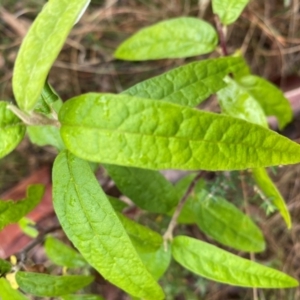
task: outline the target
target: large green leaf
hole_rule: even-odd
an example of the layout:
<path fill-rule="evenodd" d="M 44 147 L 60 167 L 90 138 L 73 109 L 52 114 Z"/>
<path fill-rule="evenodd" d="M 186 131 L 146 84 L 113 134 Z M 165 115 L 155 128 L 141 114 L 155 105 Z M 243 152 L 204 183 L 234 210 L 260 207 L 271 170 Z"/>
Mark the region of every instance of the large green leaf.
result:
<path fill-rule="evenodd" d="M 50 260 L 56 264 L 61 266 L 65 266 L 70 268 L 74 268 L 78 267 L 78 268 L 87 266 L 87 263 L 79 253 L 63 243 L 51 236 L 48 236 L 45 243 L 45 250 L 46 254 Z"/>
<path fill-rule="evenodd" d="M 0 101 L 0 158 L 5 156 L 11 152 L 22 140 L 25 134 L 26 128 L 24 124 L 20 120 L 12 111 L 7 108 L 7 103 L 3 101 Z"/>
<path fill-rule="evenodd" d="M 163 299 L 163 293 L 159 285 L 155 282 L 153 278 L 142 263 L 135 250 L 118 217 L 114 211 L 91 170 L 88 162 L 82 160 L 74 156 L 66 151 L 62 151 L 55 160 L 53 172 L 53 186 L 54 208 L 61 224 L 66 234 L 90 265 L 100 272 L 105 278 L 134 296 L 149 299 Z"/>
<path fill-rule="evenodd" d="M 260 77 L 252 75 L 248 75 L 250 76 L 245 76 L 238 79 L 238 83 L 246 90 L 247 90 L 252 97 L 260 104 L 264 111 L 266 115 L 271 116 L 276 116 L 279 124 L 279 128 L 281 129 L 287 125 L 291 121 L 293 116 L 291 107 L 289 102 L 284 95 L 283 92 L 274 85 L 268 81 Z"/>
<path fill-rule="evenodd" d="M 245 61 L 240 57 L 222 57 L 224 58 L 210 59 L 191 63 L 174 69 L 163 74 L 139 83 L 123 92 L 125 94 L 138 97 L 171 102 L 182 105 L 194 107 L 225 86 L 223 79 L 226 74 L 238 72 L 245 67 Z"/>
<path fill-rule="evenodd" d="M 66 102 L 61 109 L 59 116 L 61 124 L 61 134 L 66 147 L 77 156 L 87 160 L 120 165 L 154 169 L 186 169 L 225 170 L 242 169 L 300 162 L 300 146 L 286 138 L 274 132 L 256 125 L 234 118 L 206 112 L 162 101 L 138 98 L 126 95 L 100 94 L 91 93 L 76 97 Z"/>
<path fill-rule="evenodd" d="M 252 170 L 252 175 L 260 189 L 265 195 L 269 200 L 279 211 L 286 223 L 288 228 L 291 228 L 291 218 L 288 209 L 282 196 L 264 168 L 258 168 Z"/>
<path fill-rule="evenodd" d="M 16 201 L 10 201 L 12 200 L 6 201 L 0 200 L 0 231 L 6 226 L 12 223 L 17 223 L 20 219 L 26 215 L 31 211 L 38 205 L 42 198 L 45 190 L 44 186 L 39 184 L 34 185 L 27 186 L 26 198 L 22 200 Z"/>
<path fill-rule="evenodd" d="M 297 280 L 285 274 L 274 269 L 269 268 L 259 264 L 237 256 L 204 242 L 185 236 L 179 236 L 174 238 L 172 245 L 172 253 L 176 261 L 189 270 L 199 275 L 215 281 L 238 286 L 264 288 L 285 288 L 298 286 Z"/>
<path fill-rule="evenodd" d="M 33 109 L 41 93 L 49 71 L 52 65 L 63 45 L 66 38 L 82 10 L 85 6 L 88 0 L 79 0 L 75 1 L 61 0 L 52 0 L 47 3 L 30 28 L 22 44 L 16 60 L 13 78 L 13 89 L 16 100 L 21 109 L 29 111 Z"/>
<path fill-rule="evenodd" d="M 249 0 L 212 0 L 213 12 L 218 15 L 221 21 L 224 25 L 228 25 L 231 24 L 237 20 L 237 19 L 240 15 L 247 4 L 248 4 Z"/>
<path fill-rule="evenodd" d="M 156 171 L 136 168 L 122 167 L 105 164 L 104 166 L 110 176 L 114 181 L 116 185 L 122 193 L 130 198 L 139 207 L 151 212 L 160 213 L 165 213 L 171 210 L 179 202 L 173 186 L 162 174 Z"/>
<path fill-rule="evenodd" d="M 93 276 L 74 275 L 62 276 L 55 276 L 46 274 L 30 272 L 20 272 L 20 271 L 16 273 L 16 280 L 21 289 L 25 292 L 36 296 L 45 297 L 55 297 L 75 292 L 90 284 L 94 280 Z"/>
<path fill-rule="evenodd" d="M 219 91 L 217 94 L 220 105 L 222 109 L 222 112 L 233 117 L 239 118 L 247 121 L 253 123 L 263 126 L 267 128 L 268 127 L 266 117 L 264 112 L 262 108 L 255 98 L 252 97 L 247 90 L 240 86 L 237 82 L 227 76 L 225 79 L 227 86 Z"/>
<path fill-rule="evenodd" d="M 156 24 L 141 30 L 123 42 L 118 48 L 115 53 L 115 58 L 126 60 L 147 60 L 169 58 L 178 58 L 194 56 L 211 52 L 215 50 L 218 40 L 217 34 L 214 28 L 208 23 L 199 19 L 190 17 L 181 17 L 160 22 Z"/>
<path fill-rule="evenodd" d="M 262 234 L 260 230 L 253 222 L 250 217 L 244 214 L 231 203 L 220 197 L 215 196 L 211 197 L 207 191 L 203 190 L 194 194 L 194 216 L 199 227 L 203 232 L 217 241 L 223 244 L 242 251 L 253 252 L 262 252 L 265 248 L 265 242 Z"/>
<path fill-rule="evenodd" d="M 3 300 L 29 300 L 25 296 L 18 291 L 12 288 L 10 284 L 6 279 L 2 278 L 0 278 L 0 299 Z"/>

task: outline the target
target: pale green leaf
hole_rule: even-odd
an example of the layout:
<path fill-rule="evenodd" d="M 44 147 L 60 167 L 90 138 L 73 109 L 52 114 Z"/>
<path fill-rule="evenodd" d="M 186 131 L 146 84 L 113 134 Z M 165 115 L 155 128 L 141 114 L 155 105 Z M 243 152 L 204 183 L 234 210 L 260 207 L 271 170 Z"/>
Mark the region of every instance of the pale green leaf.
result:
<path fill-rule="evenodd" d="M 263 126 L 267 128 L 268 126 L 265 114 L 262 108 L 255 98 L 252 97 L 247 90 L 242 87 L 236 82 L 232 79 L 226 76 L 225 80 L 228 85 L 217 93 L 219 103 L 222 109 L 222 112 L 233 117 L 239 118 L 247 121 L 253 123 Z"/>
<path fill-rule="evenodd" d="M 66 245 L 60 241 L 51 236 L 48 236 L 45 243 L 45 250 L 46 254 L 51 261 L 56 264 L 60 266 L 64 266 L 70 268 L 79 268 L 87 266 L 87 263 L 83 258 L 77 251 Z"/>
<path fill-rule="evenodd" d="M 25 292 L 36 296 L 45 297 L 55 297 L 68 294 L 73 293 L 79 290 L 93 282 L 94 278 L 93 276 L 73 275 L 59 276 L 55 276 L 41 273 L 27 272 L 20 272 L 20 271 L 16 273 L 16 280 L 21 289 Z"/>
<path fill-rule="evenodd" d="M 68 152 L 65 151 L 60 153 L 54 163 L 53 178 L 53 186 L 54 208 L 64 230 L 69 238 L 87 261 L 92 266 L 105 278 L 130 294 L 138 297 L 157 300 L 163 298 L 163 293 L 159 285 L 155 282 L 153 278 L 142 263 L 135 250 L 125 230 L 92 172 L 88 163 L 74 156 Z"/>
<path fill-rule="evenodd" d="M 234 118 L 206 112 L 162 101 L 138 98 L 126 95 L 100 94 L 91 93 L 76 97 L 66 102 L 60 111 L 59 118 L 61 125 L 61 134 L 66 147 L 77 156 L 91 161 L 128 166 L 152 169 L 229 170 L 288 164 L 300 162 L 300 146 L 286 138 L 272 131 L 250 123 Z"/>
<path fill-rule="evenodd" d="M 224 76 L 230 73 L 236 73 L 245 67 L 245 61 L 240 57 L 222 57 L 224 58 L 210 59 L 191 63 L 174 69 L 163 74 L 139 83 L 123 92 L 123 94 L 157 100 L 161 100 L 192 107 L 197 105 L 222 88 L 226 86 L 223 80 Z"/>
<path fill-rule="evenodd" d="M 17 145 L 21 142 L 25 134 L 26 128 L 24 124 L 21 121 L 12 111 L 7 108 L 7 103 L 3 101 L 0 101 L 0 158 L 5 156 L 15 149 Z"/>
<path fill-rule="evenodd" d="M 264 266 L 246 259 L 239 257 L 217 247 L 193 238 L 182 236 L 174 237 L 172 244 L 172 253 L 175 260 L 187 269 L 199 275 L 212 280 L 237 286 L 264 288 L 285 288 L 298 286 L 297 280 L 279 271 Z"/>
<path fill-rule="evenodd" d="M 165 213 L 171 210 L 178 202 L 178 198 L 171 183 L 160 173 L 155 171 L 136 168 L 122 167 L 106 164 L 104 166 L 110 176 L 114 181 L 119 190 L 133 201 L 137 206 L 148 211 L 158 213 Z"/>
<path fill-rule="evenodd" d="M 283 92 L 274 85 L 268 81 L 260 77 L 252 75 L 239 78 L 238 83 L 246 89 L 256 100 L 260 104 L 264 111 L 267 116 L 275 116 L 278 121 L 280 129 L 284 128 L 291 121 L 293 116 L 291 107 L 289 102 L 284 95 Z"/>
<path fill-rule="evenodd" d="M 217 46 L 218 38 L 216 31 L 209 23 L 199 19 L 191 17 L 181 17 L 163 21 L 142 29 L 126 40 L 119 46 L 115 53 L 115 58 L 126 60 L 148 60 L 168 58 L 178 58 L 189 57 L 207 53 L 214 51 Z"/>
<path fill-rule="evenodd" d="M 203 232 L 220 243 L 238 250 L 249 252 L 262 252 L 265 248 L 265 242 L 262 233 L 249 216 L 245 215 L 231 203 L 220 197 L 211 196 L 207 191 L 203 190 L 200 192 L 193 195 L 194 216 L 197 224 Z"/>
<path fill-rule="evenodd" d="M 104 298 L 100 296 L 96 295 L 88 294 L 81 294 L 79 295 L 66 295 L 61 297 L 62 300 L 104 300 Z"/>
<path fill-rule="evenodd" d="M 257 184 L 260 189 L 268 199 L 279 211 L 286 223 L 288 228 L 291 228 L 291 218 L 288 209 L 282 196 L 273 182 L 269 176 L 266 170 L 262 168 L 252 169 L 252 174 Z"/>
<path fill-rule="evenodd" d="M 167 250 L 166 251 L 164 245 L 160 245 L 162 246 L 158 249 L 154 251 L 148 252 L 138 252 L 139 255 L 142 261 L 146 267 L 147 269 L 156 280 L 158 280 L 161 278 L 168 268 L 170 264 L 171 258 L 171 250 L 169 246 Z"/>
<path fill-rule="evenodd" d="M 10 284 L 6 279 L 2 278 L 0 278 L 0 299 L 3 300 L 28 300 L 28 298 L 27 298 L 17 290 L 13 289 Z"/>
<path fill-rule="evenodd" d="M 29 185 L 27 188 L 26 198 L 22 200 L 17 201 L 13 201 L 9 200 L 9 201 L 0 200 L 0 231 L 6 226 L 12 223 L 17 223 L 20 219 L 26 215 L 31 211 L 38 205 L 42 198 L 45 190 L 44 186 L 39 184 L 34 185 Z"/>
<path fill-rule="evenodd" d="M 52 146 L 59 150 L 63 150 L 64 149 L 64 145 L 60 135 L 59 128 L 58 128 L 54 126 L 46 125 L 42 125 L 40 126 L 28 126 L 27 128 L 27 132 L 32 143 L 41 146 L 51 145 Z"/>
<path fill-rule="evenodd" d="M 248 0 L 212 0 L 212 2 L 213 12 L 218 15 L 221 21 L 224 25 L 229 25 L 235 22 L 241 14 L 244 9 L 248 3 L 250 1 Z"/>
<path fill-rule="evenodd" d="M 32 220 L 28 218 L 24 217 L 18 221 L 18 224 L 23 233 L 27 235 L 32 238 L 36 238 L 38 236 L 39 232 L 34 226 L 36 223 Z"/>
<path fill-rule="evenodd" d="M 84 0 L 71 1 L 65 0 L 52 0 L 47 3 L 30 28 L 20 48 L 15 64 L 13 79 L 13 89 L 16 100 L 20 108 L 24 110 L 29 111 L 33 109 L 41 93 L 49 71 L 53 63 L 61 49 L 67 37 L 77 18 L 88 1 Z"/>
<path fill-rule="evenodd" d="M 12 264 L 7 261 L 0 258 L 0 277 L 4 275 L 10 271 L 12 267 L 11 265 Z"/>

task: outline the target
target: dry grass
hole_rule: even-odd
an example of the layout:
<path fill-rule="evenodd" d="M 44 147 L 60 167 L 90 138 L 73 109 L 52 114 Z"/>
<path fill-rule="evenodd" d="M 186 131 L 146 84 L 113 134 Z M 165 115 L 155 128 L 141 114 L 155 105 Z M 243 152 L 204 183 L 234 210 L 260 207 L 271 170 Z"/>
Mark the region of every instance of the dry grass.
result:
<path fill-rule="evenodd" d="M 76 95 L 90 91 L 105 92 L 119 92 L 141 80 L 154 76 L 185 62 L 184 60 L 164 60 L 148 62 L 124 62 L 113 59 L 113 52 L 124 39 L 141 28 L 167 18 L 185 15 L 201 16 L 213 24 L 213 16 L 208 1 L 195 1 L 173 0 L 166 1 L 152 0 L 113 0 L 99 1 L 95 0 L 70 35 L 49 76 L 49 80 L 64 100 Z M 289 74 L 297 74 L 300 64 L 300 46 L 299 1 L 291 0 L 289 6 L 284 7 L 284 1 L 272 0 L 266 1 L 252 0 L 238 21 L 227 29 L 228 46 L 231 53 L 240 48 L 254 72 L 272 80 L 280 78 L 282 83 Z M 287 231 L 278 213 L 267 219 L 258 203 L 250 203 L 250 212 L 258 221 L 265 235 L 268 245 L 267 250 L 255 259 L 281 269 L 300 280 L 300 200 L 300 192 L 299 166 L 281 168 L 275 177 L 278 185 L 287 201 L 294 223 L 292 230 Z M 11 82 L 13 66 L 21 41 L 32 21 L 43 5 L 41 0 L 2 0 L 0 7 L 0 99 L 13 101 Z M 253 299 L 252 290 L 232 287 L 202 280 L 173 266 L 162 282 L 169 293 L 168 299 L 203 299 L 208 300 Z M 18 179 L 26 175 L 28 171 L 53 158 L 51 150 L 40 152 L 35 148 L 29 147 L 26 140 L 16 152 L 22 159 L 11 156 L 1 162 L 1 190 L 6 189 Z M 273 290 L 259 290 L 258 295 L 260 300 L 295 300 L 300 299 L 300 291 L 295 289 L 277 291 Z M 193 235 L 204 237 L 194 228 L 188 228 Z M 185 276 L 176 277 L 169 272 L 181 272 Z M 110 299 L 122 299 L 120 295 L 113 293 Z M 177 288 L 180 286 L 185 286 L 184 290 Z M 102 290 L 111 290 L 102 286 Z M 26 162 L 21 161 L 26 156 Z M 18 168 L 19 163 L 24 167 Z M 209 106 L 212 110 L 217 108 Z"/>

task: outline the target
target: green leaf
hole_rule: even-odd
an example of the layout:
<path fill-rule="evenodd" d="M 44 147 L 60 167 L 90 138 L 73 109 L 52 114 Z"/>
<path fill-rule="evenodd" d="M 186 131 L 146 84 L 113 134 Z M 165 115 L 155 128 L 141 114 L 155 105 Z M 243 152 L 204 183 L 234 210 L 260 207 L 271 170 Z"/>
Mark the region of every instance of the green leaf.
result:
<path fill-rule="evenodd" d="M 21 289 L 25 292 L 36 296 L 45 297 L 55 297 L 75 292 L 90 284 L 94 280 L 93 276 L 72 275 L 60 276 L 55 276 L 46 274 L 30 272 L 20 272 L 20 271 L 16 273 L 16 280 Z"/>
<path fill-rule="evenodd" d="M 123 92 L 123 94 L 144 98 L 167 101 L 186 106 L 194 107 L 222 88 L 226 86 L 223 80 L 224 76 L 230 73 L 234 73 L 238 72 L 245 67 L 245 61 L 240 57 L 226 57 L 224 58 L 210 59 L 203 61 L 191 63 L 174 69 L 163 74 L 139 83 Z"/>
<path fill-rule="evenodd" d="M 38 231 L 34 226 L 36 223 L 32 220 L 28 218 L 24 217 L 18 221 L 18 224 L 23 233 L 27 235 L 32 238 L 36 238 L 37 237 L 39 233 Z"/>
<path fill-rule="evenodd" d="M 221 21 L 224 25 L 229 25 L 235 22 L 241 14 L 244 9 L 248 3 L 250 1 L 248 0 L 212 0 L 212 2 L 213 12 L 218 15 Z"/>
<path fill-rule="evenodd" d="M 133 97 L 125 95 L 101 94 L 90 93 L 76 97 L 66 102 L 60 111 L 59 118 L 61 125 L 61 134 L 67 149 L 79 157 L 92 161 L 120 165 L 153 169 L 226 170 L 241 169 L 295 163 L 300 162 L 300 146 L 286 138 L 272 131 L 250 123 L 234 118 L 206 112 L 161 101 Z"/>
<path fill-rule="evenodd" d="M 11 264 L 7 261 L 0 258 L 0 277 L 4 275 L 9 272 L 10 272 L 11 268 L 12 268 Z"/>
<path fill-rule="evenodd" d="M 70 268 L 79 268 L 87 266 L 87 263 L 79 253 L 70 247 L 66 245 L 60 241 L 51 236 L 48 236 L 45 243 L 45 250 L 46 254 L 51 261 L 56 264 L 60 266 L 64 266 Z"/>
<path fill-rule="evenodd" d="M 213 196 L 211 197 L 207 191 L 202 190 L 193 196 L 194 212 L 194 216 L 199 227 L 203 232 L 220 243 L 242 251 L 251 252 L 260 252 L 265 250 L 265 242 L 262 234 L 260 230 L 251 219 L 250 217 L 244 214 L 232 204 L 221 197 Z"/>
<path fill-rule="evenodd" d="M 165 213 L 171 210 L 179 202 L 173 186 L 161 173 L 155 171 L 136 168 L 122 167 L 106 164 L 104 166 L 110 176 L 113 180 L 120 191 L 134 202 L 139 207 L 148 211 L 156 213 Z"/>
<path fill-rule="evenodd" d="M 77 18 L 88 1 L 86 0 L 69 1 L 65 0 L 52 0 L 47 3 L 30 28 L 22 44 L 15 63 L 13 79 L 13 89 L 16 100 L 20 108 L 28 112 L 33 109 L 42 91 L 49 71 L 53 63 L 61 49 L 65 41 Z"/>
<path fill-rule="evenodd" d="M 0 200 L 0 231 L 6 226 L 12 223 L 17 223 L 20 219 L 26 215 L 36 207 L 42 199 L 45 189 L 43 185 L 37 184 L 35 185 L 29 185 L 27 188 L 26 198 L 22 200 L 16 201 L 10 201 L 12 200 L 6 201 Z"/>
<path fill-rule="evenodd" d="M 92 266 L 103 275 L 103 277 L 127 292 L 137 297 L 152 299 L 162 299 L 164 296 L 160 287 L 148 272 L 138 256 L 125 230 L 92 172 L 88 163 L 74 156 L 65 150 L 59 154 L 54 163 L 53 176 L 53 186 L 54 208 L 64 230 L 69 238 L 87 261 Z"/>
<path fill-rule="evenodd" d="M 115 58 L 126 60 L 148 60 L 170 58 L 178 58 L 189 57 L 207 53 L 214 51 L 218 42 L 217 34 L 214 28 L 208 23 L 199 19 L 191 17 L 181 17 L 155 23 L 154 25 L 144 28 L 123 42 L 118 48 L 115 53 Z"/>
<path fill-rule="evenodd" d="M 60 135 L 59 128 L 53 126 L 47 125 L 44 125 L 40 126 L 28 126 L 27 129 L 28 134 L 31 141 L 33 143 L 37 145 L 42 146 L 50 145 L 54 147 L 59 150 L 63 150 L 64 149 L 64 145 Z"/>
<path fill-rule="evenodd" d="M 260 189 L 270 201 L 279 211 L 286 223 L 288 228 L 290 229 L 291 227 L 291 218 L 287 207 L 284 200 L 281 195 L 277 188 L 269 176 L 266 170 L 262 168 L 252 169 L 252 174 L 257 184 Z"/>
<path fill-rule="evenodd" d="M 279 124 L 279 128 L 282 129 L 289 123 L 291 122 L 293 116 L 291 107 L 289 102 L 284 95 L 283 92 L 274 85 L 268 81 L 260 77 L 252 75 L 239 78 L 238 82 L 253 98 L 260 104 L 264 111 L 267 116 L 275 116 L 277 119 Z"/>
<path fill-rule="evenodd" d="M 222 112 L 233 117 L 239 118 L 268 128 L 268 126 L 264 111 L 260 105 L 247 91 L 231 78 L 227 77 L 225 79 L 227 86 L 221 90 L 217 94 L 219 103 L 222 109 Z"/>
<path fill-rule="evenodd" d="M 146 267 L 147 269 L 156 280 L 158 280 L 161 278 L 168 268 L 170 264 L 171 258 L 171 251 L 170 247 L 166 250 L 164 249 L 164 245 L 160 245 L 162 246 L 158 249 L 154 251 L 148 252 L 138 252 L 139 255 L 142 261 Z"/>
<path fill-rule="evenodd" d="M 0 278 L 0 299 L 3 300 L 28 300 L 28 298 L 27 298 L 18 291 L 12 288 L 10 284 L 6 279 L 2 278 Z"/>
<path fill-rule="evenodd" d="M 25 134 L 26 128 L 24 124 L 20 120 L 12 111 L 7 108 L 8 103 L 4 102 L 5 101 L 0 101 L 0 158 L 5 156 L 15 149 L 17 145 L 21 142 Z"/>
<path fill-rule="evenodd" d="M 81 294 L 79 295 L 66 295 L 61 297 L 62 300 L 104 300 L 104 298 L 100 296 L 96 295 L 88 294 Z"/>
<path fill-rule="evenodd" d="M 107 195 L 106 195 L 111 205 L 115 211 L 120 212 L 125 208 L 129 206 L 124 202 L 117 198 Z"/>
<path fill-rule="evenodd" d="M 212 280 L 233 285 L 246 287 L 269 288 L 285 288 L 298 286 L 297 280 L 281 272 L 237 256 L 204 242 L 185 236 L 176 236 L 172 243 L 172 253 L 175 260 L 185 268 L 199 275 Z"/>

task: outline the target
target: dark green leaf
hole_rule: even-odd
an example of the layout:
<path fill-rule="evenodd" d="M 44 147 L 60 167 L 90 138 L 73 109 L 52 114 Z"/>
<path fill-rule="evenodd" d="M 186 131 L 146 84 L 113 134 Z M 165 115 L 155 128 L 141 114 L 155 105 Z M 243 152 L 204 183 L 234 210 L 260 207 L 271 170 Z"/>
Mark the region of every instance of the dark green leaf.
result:
<path fill-rule="evenodd" d="M 199 275 L 212 280 L 238 286 L 264 288 L 285 288 L 298 286 L 297 280 L 285 274 L 274 269 L 269 268 L 259 264 L 232 254 L 207 243 L 185 236 L 177 236 L 172 243 L 172 253 L 176 261 L 189 270 Z"/>
<path fill-rule="evenodd" d="M 21 142 L 25 134 L 26 128 L 24 124 L 20 120 L 12 111 L 7 108 L 7 103 L 3 101 L 0 101 L 0 158 L 5 156 L 15 149 L 17 145 Z"/>
<path fill-rule="evenodd" d="M 16 275 L 16 279 L 21 289 L 25 292 L 36 296 L 45 297 L 56 297 L 64 295 L 75 292 L 90 284 L 94 280 L 93 276 L 72 275 L 60 276 L 55 276 L 46 274 L 29 272 L 22 272 L 18 271 Z"/>
<path fill-rule="evenodd" d="M 296 163 L 300 162 L 300 146 L 286 138 L 274 132 L 256 125 L 234 118 L 206 112 L 161 101 L 132 97 L 127 95 L 97 94 L 91 93 L 74 98 L 66 102 L 60 111 L 59 118 L 62 125 L 61 132 L 63 140 L 67 148 L 77 156 L 91 161 L 152 169 L 228 170 L 249 168 Z"/>
<path fill-rule="evenodd" d="M 156 24 L 141 30 L 125 41 L 119 46 L 115 53 L 115 58 L 126 60 L 145 60 L 169 58 L 178 58 L 194 56 L 211 52 L 215 50 L 218 40 L 217 34 L 214 28 L 208 23 L 199 19 L 190 17 L 182 17 L 160 22 Z"/>
<path fill-rule="evenodd" d="M 121 167 L 105 164 L 104 166 L 110 176 L 114 181 L 119 190 L 141 208 L 151 212 L 160 213 L 165 213 L 171 210 L 178 203 L 178 198 L 171 183 L 160 173 L 155 171 L 136 168 Z"/>
<path fill-rule="evenodd" d="M 51 261 L 56 264 L 61 266 L 65 266 L 69 268 L 78 268 L 87 266 L 87 263 L 79 253 L 73 249 L 58 240 L 51 236 L 48 236 L 45 243 L 45 250 L 46 254 Z"/>
<path fill-rule="evenodd" d="M 107 197 L 111 205 L 114 209 L 115 211 L 120 212 L 129 205 L 127 205 L 127 204 L 119 199 L 107 195 Z"/>
<path fill-rule="evenodd" d="M 194 107 L 222 88 L 226 86 L 223 80 L 224 76 L 230 73 L 236 73 L 245 67 L 245 61 L 240 57 L 227 57 L 223 58 L 211 59 L 203 61 L 194 62 L 167 72 L 159 76 L 143 81 L 123 92 L 123 94 L 144 98 L 167 101 L 186 106 Z"/>
<path fill-rule="evenodd" d="M 0 200 L 0 231 L 6 226 L 12 223 L 17 223 L 20 219 L 26 215 L 31 211 L 38 205 L 42 198 L 45 190 L 44 186 L 39 184 L 34 185 L 27 186 L 26 198 L 15 202 L 10 200 L 8 201 Z"/>
<path fill-rule="evenodd" d="M 10 272 L 11 268 L 12 268 L 11 264 L 7 261 L 0 258 L 0 277 L 4 275 L 9 272 Z"/>
<path fill-rule="evenodd" d="M 90 265 L 100 272 L 105 278 L 134 296 L 143 298 L 159 300 L 164 297 L 161 289 L 142 263 L 135 250 L 125 230 L 92 172 L 88 163 L 74 156 L 68 152 L 66 151 L 60 153 L 54 163 L 53 176 L 53 192 L 54 208 L 61 224 L 66 234 Z"/>

